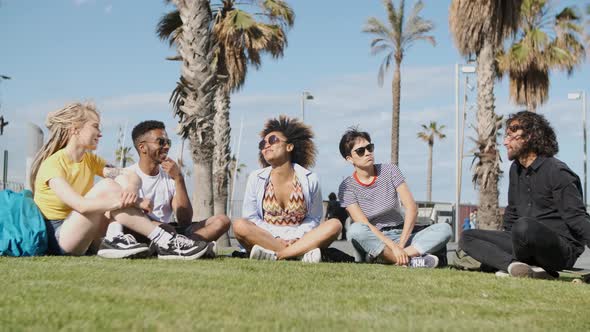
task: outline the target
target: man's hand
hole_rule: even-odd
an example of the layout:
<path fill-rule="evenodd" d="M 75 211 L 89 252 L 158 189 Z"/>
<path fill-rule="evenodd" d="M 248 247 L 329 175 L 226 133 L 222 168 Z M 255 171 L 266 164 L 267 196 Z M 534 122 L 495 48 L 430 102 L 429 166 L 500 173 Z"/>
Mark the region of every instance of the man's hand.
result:
<path fill-rule="evenodd" d="M 151 213 L 153 209 L 153 201 L 147 198 L 142 198 L 139 204 L 139 206 L 143 211 L 147 213 Z"/>
<path fill-rule="evenodd" d="M 391 249 L 396 260 L 396 265 L 407 265 L 409 262 L 409 258 L 404 250 L 400 247 L 396 245 L 389 248 Z"/>
<path fill-rule="evenodd" d="M 181 174 L 180 169 L 177 163 L 173 160 L 171 158 L 167 157 L 161 164 L 162 168 L 172 179 L 176 180 Z"/>

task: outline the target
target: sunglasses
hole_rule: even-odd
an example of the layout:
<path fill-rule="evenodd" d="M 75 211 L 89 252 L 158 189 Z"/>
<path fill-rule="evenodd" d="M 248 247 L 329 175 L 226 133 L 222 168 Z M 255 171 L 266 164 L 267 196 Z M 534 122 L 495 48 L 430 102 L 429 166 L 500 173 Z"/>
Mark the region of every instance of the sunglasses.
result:
<path fill-rule="evenodd" d="M 280 142 L 282 142 L 282 140 L 278 137 L 276 135 L 272 135 L 268 137 L 268 141 L 264 139 L 262 139 L 259 143 L 258 148 L 259 146 L 259 150 L 263 150 L 266 146 L 267 143 L 271 146 Z"/>
<path fill-rule="evenodd" d="M 375 144 L 371 143 L 367 145 L 366 146 L 357 148 L 358 149 L 353 150 L 359 157 L 363 157 L 365 155 L 365 151 L 367 151 L 371 153 L 374 151 L 374 145 Z"/>
<path fill-rule="evenodd" d="M 141 141 L 140 143 L 148 142 L 149 143 L 157 143 L 160 147 L 164 147 L 166 145 L 171 146 L 172 141 L 170 140 L 172 139 L 162 137 L 158 137 L 155 141 Z"/>

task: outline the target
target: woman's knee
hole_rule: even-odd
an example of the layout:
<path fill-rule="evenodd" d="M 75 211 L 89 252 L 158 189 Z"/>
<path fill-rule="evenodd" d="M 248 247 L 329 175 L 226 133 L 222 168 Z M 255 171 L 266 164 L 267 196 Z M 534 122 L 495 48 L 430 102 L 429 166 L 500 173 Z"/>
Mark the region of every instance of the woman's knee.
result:
<path fill-rule="evenodd" d="M 246 236 L 249 232 L 250 231 L 250 227 L 253 225 L 250 221 L 246 219 L 241 218 L 239 219 L 234 220 L 232 227 L 233 227 L 234 234 L 237 236 L 242 237 Z"/>
<path fill-rule="evenodd" d="M 100 181 L 94 185 L 90 191 L 84 197 L 90 198 L 94 198 L 99 197 L 106 194 L 112 194 L 121 191 L 121 186 L 114 180 L 109 178 L 105 178 Z"/>
<path fill-rule="evenodd" d="M 362 241 L 362 240 L 367 238 L 367 235 L 371 232 L 370 228 L 366 225 L 362 223 L 358 222 L 354 222 L 356 223 L 352 223 L 348 229 L 347 233 L 347 237 L 351 240 Z"/>
<path fill-rule="evenodd" d="M 429 227 L 433 227 L 436 232 L 447 242 L 451 239 L 452 235 L 452 228 L 449 224 L 442 222 L 444 223 L 438 223 L 431 226 Z"/>
<path fill-rule="evenodd" d="M 342 225 L 339 219 L 335 218 L 333 218 L 324 222 L 329 229 L 330 233 L 339 234 L 342 230 Z"/>

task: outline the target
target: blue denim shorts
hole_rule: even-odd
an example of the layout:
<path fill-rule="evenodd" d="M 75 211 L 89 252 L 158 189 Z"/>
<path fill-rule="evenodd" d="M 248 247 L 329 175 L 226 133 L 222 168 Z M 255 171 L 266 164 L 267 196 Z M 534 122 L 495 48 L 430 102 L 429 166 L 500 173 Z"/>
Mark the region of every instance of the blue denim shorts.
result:
<path fill-rule="evenodd" d="M 63 224 L 64 220 L 45 220 L 46 230 L 47 228 L 48 242 L 48 248 L 47 255 L 64 255 L 64 251 L 62 249 L 59 245 L 59 233 L 60 229 Z"/>

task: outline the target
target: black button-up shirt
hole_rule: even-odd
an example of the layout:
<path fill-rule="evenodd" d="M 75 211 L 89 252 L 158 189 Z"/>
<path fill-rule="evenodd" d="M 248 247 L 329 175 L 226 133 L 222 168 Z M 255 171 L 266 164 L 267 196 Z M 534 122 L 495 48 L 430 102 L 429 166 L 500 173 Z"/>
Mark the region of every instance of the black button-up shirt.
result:
<path fill-rule="evenodd" d="M 508 205 L 505 210 L 504 219 L 504 230 L 511 230 L 513 224 L 521 217 L 530 217 L 550 228 L 560 235 L 568 239 L 578 250 L 580 255 L 584 250 L 584 245 L 590 245 L 590 217 L 586 211 L 579 177 L 563 162 L 553 157 L 548 158 L 539 156 L 528 168 L 523 167 L 517 160 L 513 162 L 510 169 L 509 178 Z"/>

